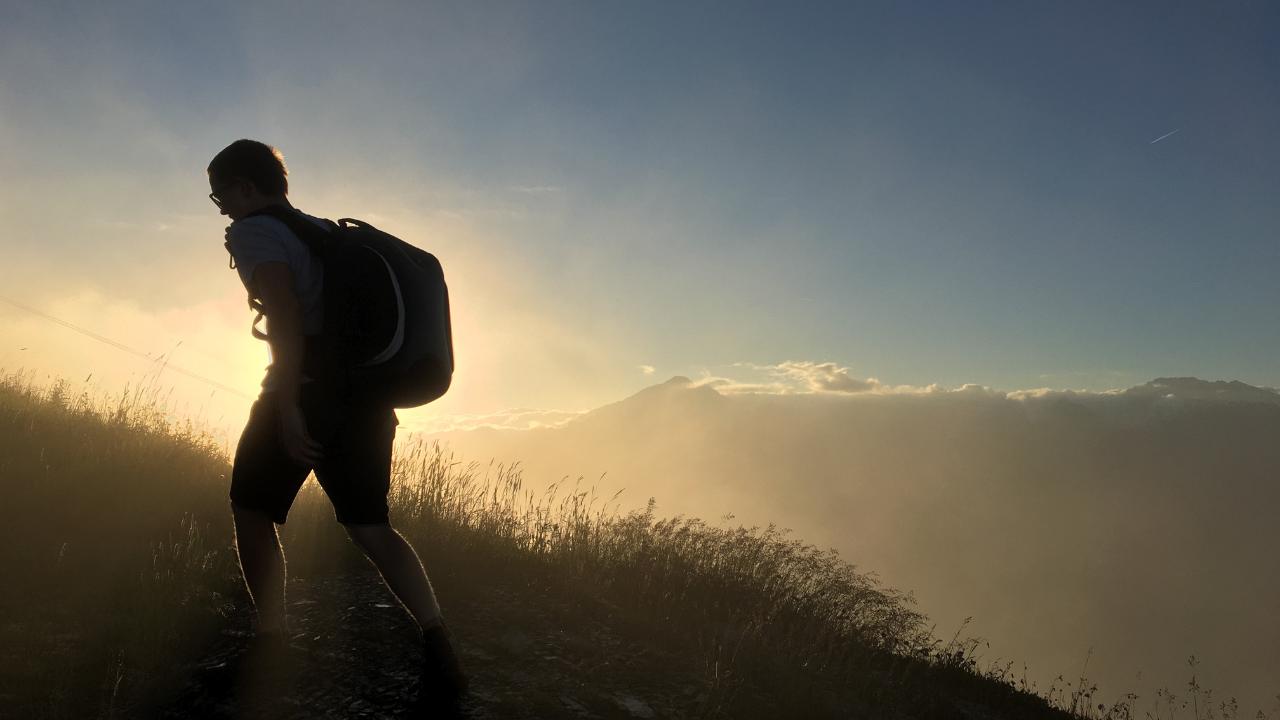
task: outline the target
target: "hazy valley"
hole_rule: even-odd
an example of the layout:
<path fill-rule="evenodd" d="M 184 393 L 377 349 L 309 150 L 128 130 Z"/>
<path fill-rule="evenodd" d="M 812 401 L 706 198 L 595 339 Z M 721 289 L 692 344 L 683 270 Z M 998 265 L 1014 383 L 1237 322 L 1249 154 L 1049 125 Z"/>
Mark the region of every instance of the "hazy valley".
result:
<path fill-rule="evenodd" d="M 1280 568 L 1273 559 L 1280 537 L 1275 508 L 1280 507 L 1280 395 L 1268 388 L 1170 377 L 1114 393 L 1041 392 L 1008 394 L 976 387 L 897 393 L 722 394 L 713 387 L 675 378 L 555 428 L 453 432 L 438 435 L 461 459 L 520 463 L 532 486 L 579 476 L 603 498 L 623 489 L 622 508 L 641 507 L 652 495 L 661 514 L 685 513 L 713 519 L 732 512 L 735 523 L 785 525 L 806 541 L 834 548 L 863 571 L 875 571 L 889 586 L 912 592 L 941 635 L 949 636 L 971 615 L 967 631 L 990 640 L 984 660 L 1011 660 L 1045 687 L 1060 673 L 1073 678 L 1085 663 L 1106 696 L 1134 690 L 1149 698 L 1157 687 L 1180 688 L 1193 673 L 1221 696 L 1236 695 L 1244 711 L 1270 707 L 1280 686 Z M 1192 671 L 1186 662 L 1193 653 L 1200 664 Z"/>

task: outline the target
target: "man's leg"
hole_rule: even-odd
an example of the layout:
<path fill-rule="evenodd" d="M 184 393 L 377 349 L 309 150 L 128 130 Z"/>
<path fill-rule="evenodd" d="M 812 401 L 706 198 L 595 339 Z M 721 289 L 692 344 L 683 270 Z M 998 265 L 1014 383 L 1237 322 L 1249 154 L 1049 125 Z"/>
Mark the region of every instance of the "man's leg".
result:
<path fill-rule="evenodd" d="M 285 633 L 285 561 L 274 522 L 265 512 L 239 507 L 233 503 L 232 508 L 235 528 L 236 544 L 242 571 L 257 613 L 257 633 Z"/>
<path fill-rule="evenodd" d="M 441 622 L 441 612 L 433 590 L 421 561 L 412 546 L 389 524 L 345 524 L 344 526 L 352 539 L 365 553 L 378 569 L 387 585 L 408 610 L 424 632 Z"/>

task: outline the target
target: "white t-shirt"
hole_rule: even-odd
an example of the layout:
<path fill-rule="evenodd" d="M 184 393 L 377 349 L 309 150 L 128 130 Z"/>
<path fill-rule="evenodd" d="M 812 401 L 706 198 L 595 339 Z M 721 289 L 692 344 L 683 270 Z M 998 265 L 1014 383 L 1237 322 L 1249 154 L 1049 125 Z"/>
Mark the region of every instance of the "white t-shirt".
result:
<path fill-rule="evenodd" d="M 295 291 L 301 308 L 303 335 L 319 334 L 323 327 L 322 303 L 323 267 L 318 257 L 280 220 L 266 215 L 256 215 L 242 220 L 233 221 L 226 231 L 226 246 L 233 258 L 235 267 L 245 288 L 249 291 L 254 269 L 263 262 L 285 262 L 292 271 Z M 263 391 L 274 390 L 277 385 L 273 360 L 268 346 L 269 363 L 262 384 Z M 300 215 L 326 229 L 324 220 L 298 211 Z M 310 382 L 314 380 L 303 373 L 301 382 Z"/>

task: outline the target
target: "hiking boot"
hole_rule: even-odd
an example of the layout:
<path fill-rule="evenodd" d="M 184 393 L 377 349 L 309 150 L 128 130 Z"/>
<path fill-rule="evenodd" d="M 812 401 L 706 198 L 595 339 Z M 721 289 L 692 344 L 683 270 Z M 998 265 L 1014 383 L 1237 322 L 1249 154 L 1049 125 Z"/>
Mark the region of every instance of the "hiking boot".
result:
<path fill-rule="evenodd" d="M 458 657 L 452 635 L 442 620 L 438 625 L 434 626 L 423 633 L 423 645 L 424 655 L 422 668 L 419 701 L 424 704 L 442 708 L 456 708 L 458 703 L 466 693 L 469 682 Z"/>

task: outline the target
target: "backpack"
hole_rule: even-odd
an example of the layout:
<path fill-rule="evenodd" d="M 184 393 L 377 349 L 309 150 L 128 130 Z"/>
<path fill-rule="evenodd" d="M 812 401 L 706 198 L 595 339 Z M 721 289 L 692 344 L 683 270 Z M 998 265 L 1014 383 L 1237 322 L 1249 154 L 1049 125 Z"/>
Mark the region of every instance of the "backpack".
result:
<path fill-rule="evenodd" d="M 260 209 L 247 215 L 269 215 L 283 222 L 320 260 L 323 267 L 322 295 L 323 329 L 320 335 L 305 335 L 302 372 L 320 381 L 325 381 L 358 403 L 397 408 L 419 407 L 441 397 L 450 387 L 454 365 L 448 290 L 437 257 L 363 221 L 347 218 L 329 222 L 327 232 L 291 208 L 277 205 Z M 250 331 L 259 339 L 268 339 L 256 326 L 264 315 L 260 301 L 250 296 L 249 307 L 258 312 Z"/>

